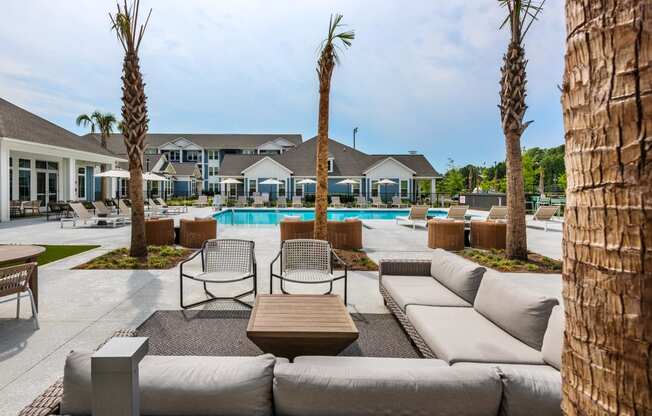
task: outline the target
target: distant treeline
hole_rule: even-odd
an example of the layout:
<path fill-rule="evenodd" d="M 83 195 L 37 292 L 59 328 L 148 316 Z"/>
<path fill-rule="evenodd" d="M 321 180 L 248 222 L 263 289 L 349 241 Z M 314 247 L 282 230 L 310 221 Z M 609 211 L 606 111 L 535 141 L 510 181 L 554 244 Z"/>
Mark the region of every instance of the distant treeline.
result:
<path fill-rule="evenodd" d="M 563 193 L 566 186 L 566 175 L 564 161 L 564 145 L 556 147 L 544 149 L 536 147 L 528 149 L 524 149 L 522 155 L 524 184 L 526 193 L 540 193 L 542 185 L 544 193 Z M 449 159 L 448 169 L 442 181 L 438 183 L 437 192 L 456 194 L 463 192 L 471 192 L 476 189 L 488 192 L 506 192 L 506 163 L 503 161 L 489 167 L 472 165 L 470 164 L 463 167 L 456 167 L 453 160 Z"/>

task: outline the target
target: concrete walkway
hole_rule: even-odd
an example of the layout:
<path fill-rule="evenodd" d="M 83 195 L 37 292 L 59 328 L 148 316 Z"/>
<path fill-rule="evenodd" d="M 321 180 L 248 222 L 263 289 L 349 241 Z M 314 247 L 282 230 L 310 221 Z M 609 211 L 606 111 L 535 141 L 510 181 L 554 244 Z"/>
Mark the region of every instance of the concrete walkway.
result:
<path fill-rule="evenodd" d="M 41 329 L 36 332 L 29 316 L 28 299 L 22 299 L 21 320 L 15 320 L 15 297 L 0 299 L 0 415 L 14 415 L 62 375 L 65 357 L 71 349 L 93 349 L 116 330 L 124 328 L 135 328 L 157 310 L 179 309 L 178 268 L 162 271 L 121 271 L 71 270 L 71 268 L 113 248 L 127 246 L 129 242 L 129 227 L 113 229 L 82 229 L 60 228 L 57 222 L 48 223 L 41 219 L 26 219 L 0 225 L 0 244 L 12 243 L 71 244 L 101 244 L 100 248 L 39 268 L 40 317 Z M 376 261 L 382 258 L 429 258 L 431 250 L 426 247 L 427 236 L 425 230 L 396 225 L 393 221 L 367 221 L 363 232 L 364 246 L 370 257 Z M 277 253 L 279 243 L 278 228 L 273 226 L 257 227 L 234 227 L 218 226 L 218 237 L 251 239 L 255 241 L 259 276 L 259 291 L 265 294 L 269 289 L 269 264 Z M 387 313 L 378 291 L 377 272 L 351 272 L 349 282 L 350 310 L 367 313 Z M 528 229 L 528 242 L 530 250 L 556 258 L 561 258 L 561 232 Z M 558 296 L 561 292 L 561 278 L 557 275 L 517 275 L 514 279 L 531 288 Z M 189 285 L 183 295 L 194 300 L 204 295 L 200 285 Z M 188 213 L 188 217 L 208 215 L 210 211 L 196 209 Z M 215 308 L 221 305 L 209 304 L 204 308 Z M 341 293 L 341 286 L 336 286 L 335 293 Z M 197 270 L 199 266 L 197 262 L 191 267 Z"/>

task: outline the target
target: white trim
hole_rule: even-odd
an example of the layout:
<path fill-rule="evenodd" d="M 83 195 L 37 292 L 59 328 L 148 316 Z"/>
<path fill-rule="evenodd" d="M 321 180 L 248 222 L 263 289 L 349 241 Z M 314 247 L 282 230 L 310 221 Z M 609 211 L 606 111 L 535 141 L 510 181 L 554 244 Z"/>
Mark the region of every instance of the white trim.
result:
<path fill-rule="evenodd" d="M 39 143 L 5 137 L 0 138 L 13 145 L 8 147 L 11 150 L 20 151 L 30 153 L 35 153 L 44 152 L 46 155 L 64 157 L 74 157 L 75 159 L 107 164 L 112 164 L 116 162 L 128 162 L 128 160 L 117 156 L 102 155 L 97 153 L 88 152 L 84 151 Z M 60 154 L 53 154 L 47 151 L 53 151 L 51 150 L 64 152 Z"/>
<path fill-rule="evenodd" d="M 292 174 L 293 172 L 285 166 L 278 162 L 268 156 L 267 156 L 249 166 L 240 172 L 245 176 L 246 172 L 250 170 L 257 165 L 266 160 L 269 160 L 283 169 L 289 173 Z"/>
<path fill-rule="evenodd" d="M 375 163 L 368 168 L 362 173 L 366 175 L 369 172 L 377 168 L 383 164 L 390 160 L 395 162 L 409 171 L 413 173 L 411 174 L 416 174 L 416 171 L 415 171 L 404 164 L 397 160 L 393 157 L 389 156 Z"/>

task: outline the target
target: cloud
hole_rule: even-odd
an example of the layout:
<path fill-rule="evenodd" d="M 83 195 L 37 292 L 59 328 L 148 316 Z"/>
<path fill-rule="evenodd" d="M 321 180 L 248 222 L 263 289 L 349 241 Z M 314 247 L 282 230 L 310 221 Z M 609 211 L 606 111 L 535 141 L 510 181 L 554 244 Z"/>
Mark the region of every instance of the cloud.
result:
<path fill-rule="evenodd" d="M 508 35 L 498 29 L 504 13 L 494 0 L 477 0 L 462 2 L 419 0 L 410 2 L 365 0 L 359 1 L 238 0 L 142 1 L 142 8 L 154 8 L 141 53 L 141 64 L 147 86 L 152 131 L 223 132 L 299 132 L 310 138 L 316 132 L 317 86 L 315 71 L 318 45 L 325 34 L 330 12 L 343 12 L 345 22 L 357 32 L 352 48 L 342 53 L 342 63 L 334 73 L 331 102 L 331 136 L 349 141 L 353 126 L 360 126 L 359 143 L 364 150 L 376 152 L 403 152 L 414 149 L 423 152 L 442 170 L 449 156 L 459 163 L 499 160 L 505 156 L 498 120 L 498 83 L 501 61 Z M 118 113 L 120 108 L 120 77 L 122 53 L 109 24 L 108 13 L 114 11 L 115 3 L 109 0 L 96 1 L 70 0 L 55 2 L 44 0 L 25 0 L 3 4 L 3 23 L 0 27 L 0 40 L 4 55 L 0 65 L 0 94 L 74 131 L 83 132 L 73 124 L 77 113 L 99 109 Z M 562 80 L 564 37 L 562 2 L 550 2 L 539 22 L 535 23 L 527 41 L 530 117 L 537 120 L 524 137 L 525 145 L 556 145 L 562 143 L 563 133 L 557 86 Z"/>

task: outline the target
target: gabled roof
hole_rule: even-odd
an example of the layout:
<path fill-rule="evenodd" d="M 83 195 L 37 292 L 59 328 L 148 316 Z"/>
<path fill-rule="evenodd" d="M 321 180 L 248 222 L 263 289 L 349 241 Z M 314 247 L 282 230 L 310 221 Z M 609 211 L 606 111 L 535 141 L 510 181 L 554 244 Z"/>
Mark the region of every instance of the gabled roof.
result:
<path fill-rule="evenodd" d="M 367 168 L 365 170 L 363 173 L 367 173 L 372 170 L 389 161 L 392 161 L 400 165 L 411 172 L 411 173 L 416 174 L 416 171 L 406 165 L 395 158 L 391 156 L 383 156 L 382 158 L 376 161 L 371 165 Z"/>
<path fill-rule="evenodd" d="M 245 168 L 241 173 L 243 173 L 253 168 L 260 163 L 261 163 L 266 160 L 270 160 L 273 163 L 279 166 L 286 171 L 291 174 L 293 173 L 291 170 L 284 165 L 277 161 L 267 155 L 262 155 L 265 156 L 256 161 L 252 164 Z"/>
<path fill-rule="evenodd" d="M 333 171 L 328 176 L 353 177 L 364 176 L 364 172 L 374 165 L 379 163 L 388 158 L 392 158 L 412 171 L 416 177 L 436 177 L 440 176 L 424 156 L 419 154 L 397 155 L 369 155 L 329 138 L 329 158 L 333 159 Z M 316 137 L 302 143 L 302 144 L 279 155 L 240 155 L 226 154 L 219 170 L 221 176 L 241 176 L 244 170 L 267 156 L 292 171 L 294 176 L 315 176 Z"/>
<path fill-rule="evenodd" d="M 197 167 L 195 163 L 178 163 L 172 162 L 170 164 L 174 170 L 173 176 L 199 176 L 200 174 L 199 168 Z"/>
<path fill-rule="evenodd" d="M 293 144 L 298 145 L 302 143 L 302 136 L 299 134 L 194 134 L 172 133 L 153 133 L 147 135 L 145 141 L 147 147 L 159 147 L 181 138 L 184 138 L 202 148 L 215 150 L 224 149 L 254 149 L 263 144 L 282 138 Z M 116 154 L 122 155 L 126 154 L 126 149 L 121 134 L 112 134 L 108 141 L 107 145 L 109 149 Z M 88 135 L 94 137 L 99 141 L 99 134 L 92 135 Z"/>
<path fill-rule="evenodd" d="M 0 137 L 10 138 L 35 143 L 53 146 L 98 154 L 106 156 L 117 156 L 101 147 L 99 140 L 90 140 L 86 137 L 81 137 L 38 116 L 1 98 L 0 99 Z"/>

